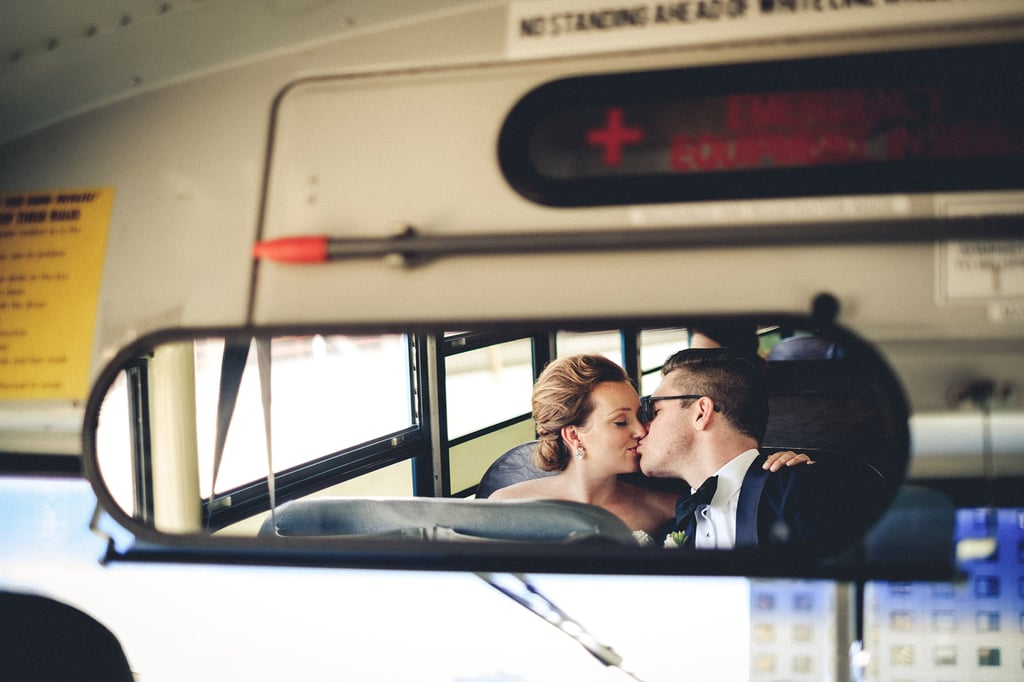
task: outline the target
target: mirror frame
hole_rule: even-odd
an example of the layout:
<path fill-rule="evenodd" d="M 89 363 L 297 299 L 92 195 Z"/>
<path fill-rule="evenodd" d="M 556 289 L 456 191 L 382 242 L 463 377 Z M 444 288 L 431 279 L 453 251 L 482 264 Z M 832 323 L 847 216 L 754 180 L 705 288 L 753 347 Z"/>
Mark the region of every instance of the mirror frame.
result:
<path fill-rule="evenodd" d="M 850 352 L 848 359 L 870 366 L 893 399 L 894 421 L 898 426 L 892 451 L 903 459 L 897 465 L 900 481 L 888 483 L 890 500 L 904 480 L 909 463 L 909 411 L 901 385 L 887 363 L 871 344 L 822 315 L 816 306 L 815 314 L 767 313 L 752 315 L 688 315 L 649 317 L 517 321 L 459 320 L 405 324 L 312 324 L 261 326 L 176 328 L 154 331 L 123 347 L 100 372 L 89 395 L 83 429 L 83 468 L 103 509 L 136 538 L 127 548 L 110 541 L 106 559 L 389 569 L 567 573 L 694 575 L 836 579 L 947 580 L 956 573 L 951 560 L 937 564 L 931 555 L 926 562 L 909 557 L 884 557 L 880 560 L 865 556 L 863 542 L 835 555 L 814 558 L 794 551 L 769 549 L 689 552 L 683 562 L 672 552 L 616 545 L 533 543 L 525 553 L 521 542 L 468 542 L 411 541 L 365 537 L 243 537 L 202 533 L 170 534 L 145 525 L 120 508 L 105 484 L 99 468 L 96 437 L 100 409 L 106 394 L 125 364 L 163 343 L 224 336 L 240 337 L 327 334 L 441 333 L 452 329 L 485 329 L 499 333 L 526 335 L 561 330 L 584 332 L 625 328 L 648 329 L 693 327 L 707 322 L 738 321 L 790 325 L 798 329 L 820 329 Z"/>

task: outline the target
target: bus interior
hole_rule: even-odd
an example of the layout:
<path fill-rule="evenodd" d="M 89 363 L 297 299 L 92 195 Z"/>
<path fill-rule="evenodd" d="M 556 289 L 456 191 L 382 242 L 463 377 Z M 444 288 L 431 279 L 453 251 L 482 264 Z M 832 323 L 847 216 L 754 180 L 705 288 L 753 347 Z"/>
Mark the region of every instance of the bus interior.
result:
<path fill-rule="evenodd" d="M 62 604 L 69 634 L 83 611 L 120 643 L 135 680 L 248 678 L 485 680 L 634 679 L 822 680 L 1017 680 L 1024 668 L 1024 7 L 1014 0 L 610 3 L 587 0 L 322 1 L 315 0 L 40 3 L 14 9 L 0 36 L 0 276 L 0 517 L 12 531 L 0 539 L 0 603 L 5 657 L 42 679 L 48 651 L 73 652 L 46 620 Z M 825 553 L 763 547 L 689 553 L 637 545 L 630 527 L 600 506 L 556 500 L 491 501 L 493 490 L 538 475 L 530 392 L 548 362 L 577 352 L 602 355 L 621 365 L 642 397 L 656 390 L 665 360 L 710 328 L 752 332 L 771 398 L 765 449 L 854 464 L 881 492 L 881 504 L 865 502 L 849 538 Z M 639 478 L 640 485 L 686 494 L 684 482 Z M 690 608 L 714 614 L 696 626 L 677 622 Z"/>

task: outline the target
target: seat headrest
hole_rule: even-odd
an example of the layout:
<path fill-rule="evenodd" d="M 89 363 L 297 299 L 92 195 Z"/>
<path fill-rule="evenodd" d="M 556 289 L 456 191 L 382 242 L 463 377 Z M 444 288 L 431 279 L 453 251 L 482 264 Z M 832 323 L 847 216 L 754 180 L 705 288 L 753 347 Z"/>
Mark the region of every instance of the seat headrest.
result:
<path fill-rule="evenodd" d="M 543 471 L 535 465 L 533 457 L 538 445 L 538 441 L 534 440 L 519 445 L 509 450 L 497 458 L 490 466 L 482 477 L 476 492 L 477 499 L 483 499 L 488 497 L 495 491 L 521 481 L 544 477 L 558 473 Z"/>
<path fill-rule="evenodd" d="M 260 536 L 324 537 L 329 536 L 393 536 L 427 540 L 493 540 L 547 542 L 567 542 L 595 539 L 634 544 L 632 533 L 621 519 L 600 507 L 573 502 L 555 500 L 491 501 L 454 498 L 422 498 L 318 498 L 292 501 L 282 505 L 261 525 Z"/>

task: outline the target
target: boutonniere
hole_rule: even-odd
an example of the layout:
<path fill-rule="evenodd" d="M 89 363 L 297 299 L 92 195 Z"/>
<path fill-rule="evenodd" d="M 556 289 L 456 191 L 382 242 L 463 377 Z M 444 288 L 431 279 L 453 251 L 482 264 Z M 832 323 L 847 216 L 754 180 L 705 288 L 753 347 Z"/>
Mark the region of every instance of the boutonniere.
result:
<path fill-rule="evenodd" d="M 689 535 L 684 531 L 675 531 L 667 534 L 664 543 L 664 548 L 679 548 L 686 544 L 690 539 Z"/>

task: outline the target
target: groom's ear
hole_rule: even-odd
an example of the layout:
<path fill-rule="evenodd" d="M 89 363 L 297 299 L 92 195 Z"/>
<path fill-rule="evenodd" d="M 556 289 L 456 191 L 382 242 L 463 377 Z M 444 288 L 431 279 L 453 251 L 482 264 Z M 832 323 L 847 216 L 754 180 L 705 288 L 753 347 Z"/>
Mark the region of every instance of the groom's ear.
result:
<path fill-rule="evenodd" d="M 695 426 L 699 429 L 703 430 L 708 428 L 712 421 L 716 410 L 713 400 L 707 396 L 703 396 L 695 402 L 696 410 L 696 415 L 694 418 Z"/>

